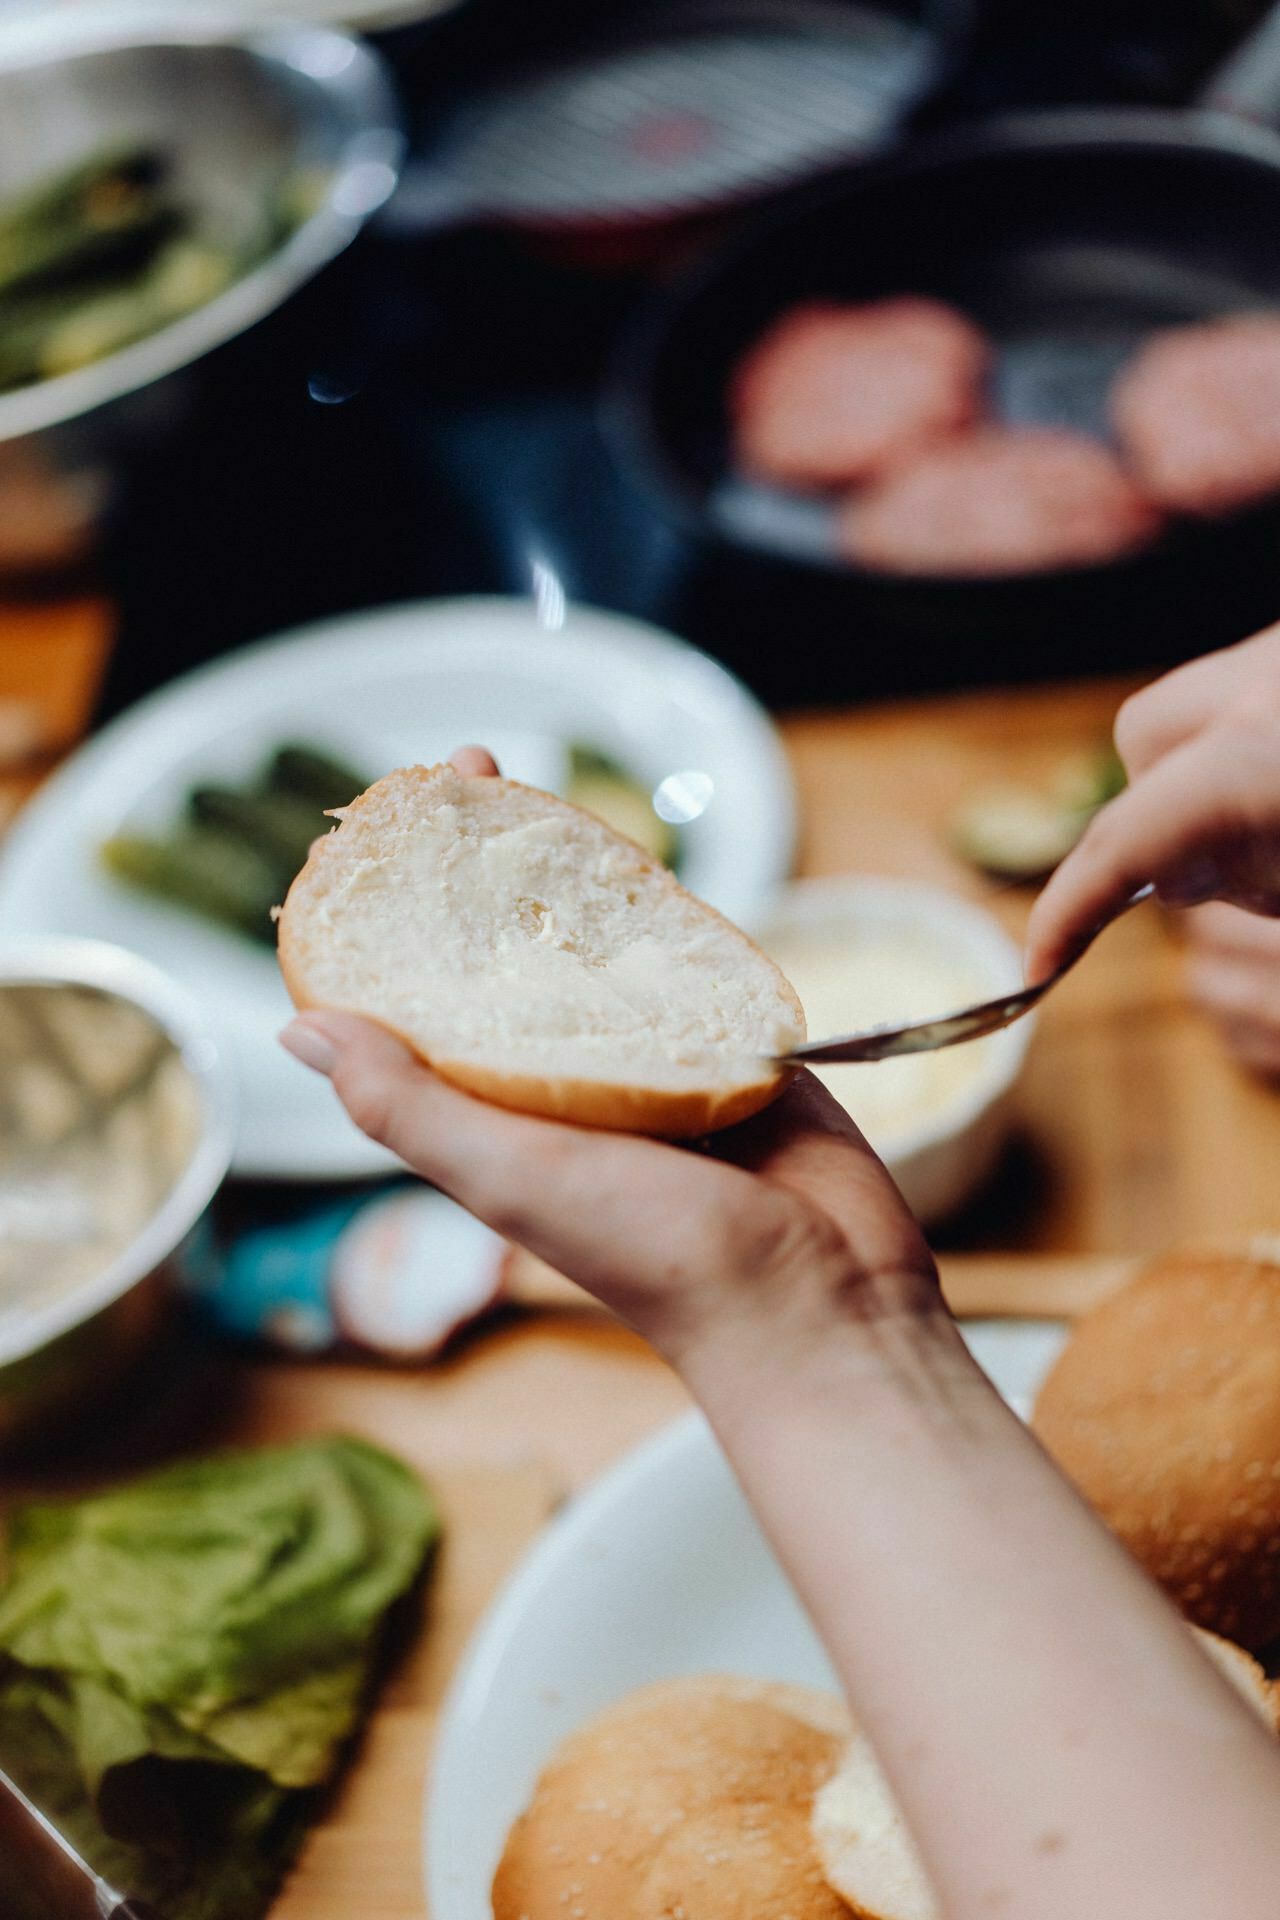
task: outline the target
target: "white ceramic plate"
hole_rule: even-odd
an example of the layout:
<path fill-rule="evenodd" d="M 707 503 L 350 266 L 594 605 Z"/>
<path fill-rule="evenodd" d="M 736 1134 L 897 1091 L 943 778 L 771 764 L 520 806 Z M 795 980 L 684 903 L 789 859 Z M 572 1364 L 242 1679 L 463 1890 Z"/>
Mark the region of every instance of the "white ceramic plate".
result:
<path fill-rule="evenodd" d="M 433 1920 L 492 1920 L 489 1887 L 510 1823 L 526 1802 L 538 1773 L 559 1739 L 611 1701 L 637 1686 L 685 1672 L 730 1671 L 821 1687 L 835 1686 L 829 1663 L 774 1559 L 700 1414 L 681 1418 L 625 1457 L 545 1530 L 474 1635 L 446 1703 L 434 1757 L 424 1840 L 428 1903 Z M 965 1329 L 971 1348 L 1013 1406 L 1024 1413 L 1065 1335 L 1052 1323 L 993 1322 Z"/>
<path fill-rule="evenodd" d="M 763 710 L 723 667 L 669 635 L 618 615 L 571 608 L 560 627 L 547 631 L 529 602 L 483 598 L 425 603 L 348 616 L 238 651 L 149 696 L 94 737 L 37 794 L 7 836 L 0 859 L 0 925 L 11 934 L 73 934 L 107 939 L 150 958 L 193 992 L 217 1028 L 239 1084 L 241 1121 L 233 1168 L 240 1175 L 292 1179 L 360 1177 L 395 1164 L 350 1125 L 327 1085 L 285 1055 L 274 1040 L 291 1011 L 272 953 L 187 913 L 130 892 L 99 870 L 95 848 L 116 831 L 161 829 L 174 817 L 188 788 L 199 779 L 246 777 L 283 738 L 329 746 L 376 776 L 398 765 L 437 761 L 460 743 L 485 741 L 512 777 L 555 788 L 565 774 L 567 741 L 595 744 L 653 787 L 670 774 L 697 770 L 711 777 L 711 798 L 703 814 L 683 829 L 685 883 L 736 920 L 753 918 L 789 868 L 794 826 L 792 788 L 783 750 Z"/>

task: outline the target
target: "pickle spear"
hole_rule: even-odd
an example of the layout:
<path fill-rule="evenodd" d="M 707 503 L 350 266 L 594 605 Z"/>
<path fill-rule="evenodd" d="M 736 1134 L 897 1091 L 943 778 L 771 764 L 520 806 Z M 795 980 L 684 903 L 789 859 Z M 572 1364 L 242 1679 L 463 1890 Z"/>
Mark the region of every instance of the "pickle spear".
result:
<path fill-rule="evenodd" d="M 287 743 L 276 751 L 267 770 L 265 786 L 268 791 L 293 794 L 312 802 L 322 810 L 346 805 L 370 784 L 367 776 L 336 757 L 325 752 L 302 744 Z"/>
<path fill-rule="evenodd" d="M 216 786 L 197 787 L 188 798 L 192 821 L 242 843 L 271 869 L 279 901 L 306 860 L 312 842 L 329 829 L 321 807 L 292 796 L 256 793 Z"/>
<path fill-rule="evenodd" d="M 117 835 L 103 844 L 99 854 L 108 871 L 132 885 L 219 922 L 267 944 L 275 940 L 270 910 L 282 897 L 273 868 L 253 848 L 231 836 L 207 827 L 184 827 L 164 839 L 130 834 Z"/>

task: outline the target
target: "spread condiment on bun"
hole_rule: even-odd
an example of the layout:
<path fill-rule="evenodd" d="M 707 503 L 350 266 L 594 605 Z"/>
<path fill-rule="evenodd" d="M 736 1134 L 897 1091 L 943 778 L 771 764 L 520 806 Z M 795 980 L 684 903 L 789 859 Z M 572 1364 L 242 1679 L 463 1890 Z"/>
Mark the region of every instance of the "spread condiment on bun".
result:
<path fill-rule="evenodd" d="M 1206 1252 L 1164 1257 L 1080 1319 L 1039 1395 L 1033 1422 L 1037 1435 L 1103 1518 L 1192 1620 L 1248 1648 L 1260 1648 L 1280 1633 L 1280 1266 L 1267 1259 Z"/>
<path fill-rule="evenodd" d="M 743 1120 L 773 1100 L 791 1075 L 770 1063 L 805 1037 L 801 1005 L 779 969 L 737 928 L 682 888 L 660 862 L 594 816 L 548 794 L 502 778 L 461 776 L 448 765 L 393 772 L 339 813 L 339 829 L 316 843 L 279 917 L 280 965 L 298 1007 L 343 1009 L 369 1016 L 397 1034 L 446 1080 L 501 1105 L 593 1126 L 675 1136 L 696 1136 Z"/>

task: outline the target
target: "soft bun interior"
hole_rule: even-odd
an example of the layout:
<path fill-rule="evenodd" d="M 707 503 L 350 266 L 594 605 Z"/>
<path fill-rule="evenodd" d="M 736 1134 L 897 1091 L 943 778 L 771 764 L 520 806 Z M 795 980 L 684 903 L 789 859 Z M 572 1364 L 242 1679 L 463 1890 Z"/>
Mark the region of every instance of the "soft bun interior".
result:
<path fill-rule="evenodd" d="M 568 1082 L 640 1089 L 657 1096 L 776 1087 L 780 1075 L 767 1063 L 803 1038 L 803 1014 L 783 976 L 744 934 L 682 889 L 659 863 L 592 815 L 543 793 L 497 778 L 466 778 L 444 767 L 405 770 L 379 782 L 342 814 L 341 830 L 319 843 L 290 893 L 282 919 L 280 960 L 300 1004 L 342 1007 L 370 1015 L 397 1031 L 439 1069 L 471 1069 L 505 1082 Z"/>
<path fill-rule="evenodd" d="M 824 1877 L 857 1914 L 880 1920 L 939 1920 L 940 1910 L 901 1812 L 866 1735 L 855 1730 L 836 1772 L 819 1790 L 812 1808 L 812 1833 Z"/>

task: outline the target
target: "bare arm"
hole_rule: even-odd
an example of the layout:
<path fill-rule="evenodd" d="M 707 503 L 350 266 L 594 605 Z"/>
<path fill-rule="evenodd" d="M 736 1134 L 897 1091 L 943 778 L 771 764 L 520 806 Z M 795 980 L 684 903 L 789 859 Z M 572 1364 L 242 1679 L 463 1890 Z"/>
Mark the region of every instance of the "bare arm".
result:
<path fill-rule="evenodd" d="M 288 1031 L 291 1048 L 331 1078 L 354 1119 L 463 1204 L 588 1287 L 647 1336 L 681 1373 L 713 1422 L 759 1518 L 806 1604 L 899 1795 L 951 1920 L 1202 1919 L 1230 1908 L 1231 1920 L 1274 1920 L 1280 1872 L 1280 1756 L 1168 1607 L 1078 1500 L 971 1361 L 940 1299 L 931 1255 L 887 1175 L 846 1116 L 814 1081 L 803 1076 L 771 1110 L 719 1139 L 720 1157 L 505 1113 L 444 1085 L 383 1032 L 348 1015 L 306 1014 Z"/>

